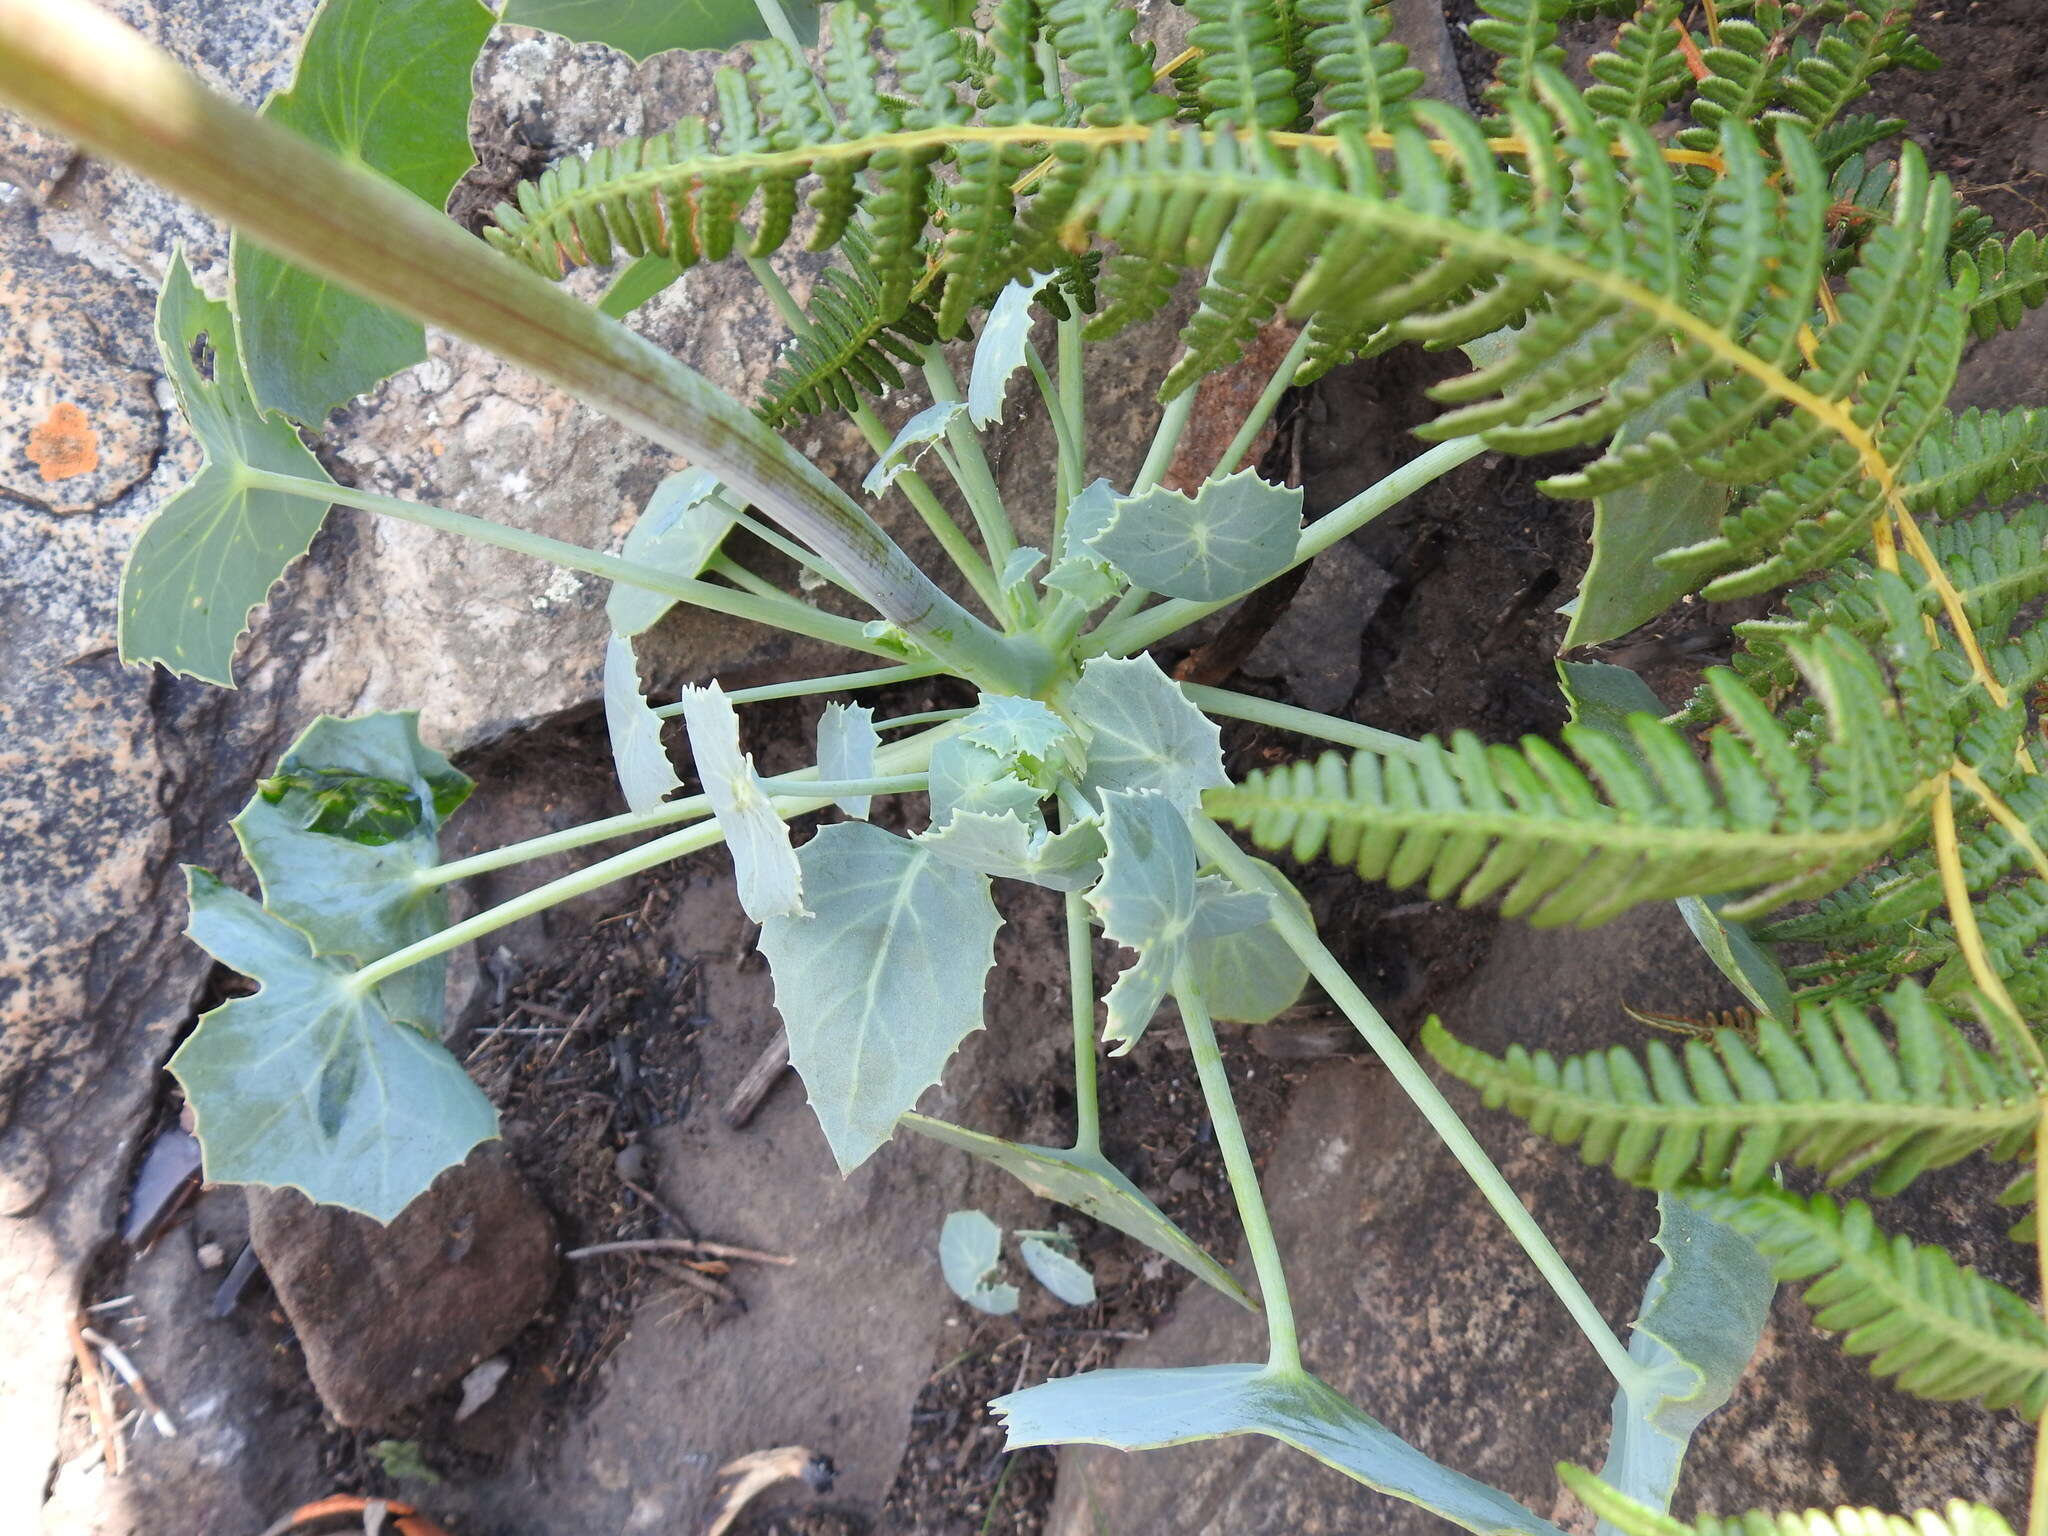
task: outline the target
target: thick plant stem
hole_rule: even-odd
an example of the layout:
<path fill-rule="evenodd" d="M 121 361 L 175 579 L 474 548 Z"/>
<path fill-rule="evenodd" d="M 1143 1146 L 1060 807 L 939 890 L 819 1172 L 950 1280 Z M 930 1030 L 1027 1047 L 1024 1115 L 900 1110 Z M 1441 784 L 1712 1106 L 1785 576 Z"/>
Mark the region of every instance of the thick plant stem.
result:
<path fill-rule="evenodd" d="M 929 486 L 914 469 L 904 469 L 895 482 L 992 617 L 1002 614 L 1000 594 L 992 571 Z M 815 331 L 811 321 L 767 258 L 747 256 L 748 268 L 795 335 L 808 338 Z M 868 404 L 860 403 L 847 414 L 876 453 L 886 451 L 892 437 Z"/>
<path fill-rule="evenodd" d="M 1387 511 L 1418 490 L 1485 451 L 1484 437 L 1476 435 L 1447 440 L 1417 457 L 1304 528 L 1286 570 L 1303 563 Z M 1231 604 L 1237 598 L 1214 603 L 1172 598 L 1141 614 L 1127 619 L 1112 615 L 1083 644 L 1080 654 L 1130 655 Z"/>
<path fill-rule="evenodd" d="M 879 614 L 966 675 L 1000 691 L 1035 692 L 1050 671 L 1050 659 L 1032 638 L 999 636 L 940 590 L 848 496 L 740 405 L 677 359 L 537 274 L 500 254 L 403 189 L 216 94 L 134 30 L 93 7 L 59 0 L 0 0 L 0 99 L 82 146 L 132 168 L 222 218 L 271 250 L 374 302 L 449 331 L 523 367 L 708 470 L 841 571 Z"/>
<path fill-rule="evenodd" d="M 1270 419 L 1305 358 L 1310 344 L 1310 331 L 1304 327 L 1275 371 L 1237 433 L 1219 458 L 1209 478 L 1218 479 L 1235 472 Z"/>
<path fill-rule="evenodd" d="M 1419 757 L 1422 745 L 1406 737 L 1306 709 L 1206 685 L 1183 683 L 1180 687 L 1189 700 L 1209 714 L 1240 719 L 1349 746 L 1396 756 Z"/>
<path fill-rule="evenodd" d="M 695 606 L 775 627 L 868 654 L 893 654 L 866 636 L 861 622 L 819 612 L 778 591 L 767 595 L 674 575 L 654 568 L 480 517 L 332 483 L 244 467 L 238 472 L 245 486 L 345 505 L 426 527 L 677 598 Z"/>
<path fill-rule="evenodd" d="M 1269 1336 L 1269 1367 L 1276 1370 L 1300 1370 L 1301 1364 L 1296 1327 L 1284 1267 L 1259 1185 L 1258 1174 L 1238 1117 L 1212 1023 L 1192 973 L 1184 965 L 1174 979 L 1174 991 L 1195 1065 L 1257 1275 Z"/>
<path fill-rule="evenodd" d="M 1624 1390 L 1639 1391 L 1646 1373 L 1631 1361 L 1627 1351 L 1536 1221 L 1414 1057 L 1324 945 L 1311 923 L 1304 921 L 1268 881 L 1259 866 L 1213 823 L 1201 818 L 1193 825 L 1198 849 L 1241 888 L 1272 894 L 1272 923 L 1330 997 L 1348 1017 L 1511 1232 Z"/>

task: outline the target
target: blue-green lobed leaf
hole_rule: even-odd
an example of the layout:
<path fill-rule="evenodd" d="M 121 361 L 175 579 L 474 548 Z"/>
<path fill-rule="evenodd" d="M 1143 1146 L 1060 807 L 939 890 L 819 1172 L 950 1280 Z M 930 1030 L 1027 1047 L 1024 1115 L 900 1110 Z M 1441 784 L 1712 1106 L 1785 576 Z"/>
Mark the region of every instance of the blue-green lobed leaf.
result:
<path fill-rule="evenodd" d="M 911 841 L 862 821 L 824 826 L 798 853 L 810 916 L 773 916 L 764 921 L 759 947 L 768 956 L 792 1057 L 841 1170 L 849 1173 L 887 1141 L 897 1120 L 938 1077 L 959 1042 L 982 1024 L 983 990 L 1000 921 L 985 878 L 951 866 Z"/>
<path fill-rule="evenodd" d="M 1233 932 L 1192 938 L 1187 948 L 1187 963 L 1213 1020 L 1259 1025 L 1268 1022 L 1298 1002 L 1310 976 L 1306 965 L 1281 934 L 1269 916 L 1256 925 Z M 1283 873 L 1265 861 L 1255 860 L 1284 901 L 1304 920 L 1314 924 L 1306 899 Z"/>
<path fill-rule="evenodd" d="M 862 480 L 862 490 L 872 496 L 880 496 L 905 472 L 913 467 L 931 445 L 945 436 L 947 429 L 968 408 L 961 401 L 938 402 L 918 412 L 907 420 Z"/>
<path fill-rule="evenodd" d="M 873 711 L 865 706 L 828 703 L 821 713 L 817 734 L 817 761 L 820 777 L 829 780 L 852 780 L 876 777 L 875 762 L 881 739 L 873 724 Z M 853 796 L 838 799 L 835 803 L 847 816 L 864 820 L 869 816 L 873 796 Z"/>
<path fill-rule="evenodd" d="M 1096 1299 L 1096 1290 L 1092 1274 L 1072 1254 L 1038 1236 L 1021 1238 L 1019 1253 L 1028 1270 L 1049 1291 L 1068 1306 L 1090 1306 Z"/>
<path fill-rule="evenodd" d="M 985 812 L 955 809 L 944 824 L 917 835 L 916 842 L 948 863 L 993 877 L 1019 880 L 1061 891 L 1082 891 L 1097 882 L 1105 846 L 1099 826 L 1093 819 L 1081 821 L 1054 834 L 1035 810 L 1025 815 L 1009 809 L 996 816 Z"/>
<path fill-rule="evenodd" d="M 1127 1053 L 1144 1031 L 1168 991 L 1192 941 L 1223 936 L 1255 927 L 1270 916 L 1269 900 L 1263 893 L 1238 891 L 1216 877 L 1197 874 L 1198 857 L 1184 817 L 1159 793 L 1110 791 L 1104 798 L 1104 856 L 1102 878 L 1087 897 L 1109 938 L 1137 952 L 1137 960 L 1121 972 L 1105 1000 L 1107 1019 L 1103 1037 L 1115 1054 Z"/>
<path fill-rule="evenodd" d="M 717 478 L 705 470 L 693 469 L 668 476 L 659 484 L 620 549 L 622 557 L 682 578 L 697 578 L 716 555 L 734 523 L 734 513 Z M 607 598 L 607 617 L 615 636 L 635 637 L 654 625 L 678 600 L 670 595 L 615 581 Z"/>
<path fill-rule="evenodd" d="M 632 640 L 615 634 L 607 642 L 603 672 L 603 701 L 615 771 L 629 809 L 636 813 L 650 811 L 682 784 L 662 741 L 663 720 L 650 706 L 642 690 Z"/>
<path fill-rule="evenodd" d="M 1001 419 L 1008 385 L 1016 370 L 1024 366 L 1036 295 L 1057 274 L 1032 273 L 1009 283 L 996 298 L 983 325 L 973 356 L 967 402 L 974 427 L 982 429 Z"/>
<path fill-rule="evenodd" d="M 478 0 L 325 0 L 308 33 L 291 86 L 266 102 L 261 115 L 382 176 L 439 209 L 474 159 L 468 136 L 472 70 L 494 17 Z M 233 308 L 254 397 L 260 405 L 311 425 L 320 424 L 331 410 L 426 357 L 423 326 L 274 256 L 237 233 L 232 242 Z"/>
<path fill-rule="evenodd" d="M 1263 1434 L 1295 1448 L 1376 1490 L 1407 1501 L 1469 1530 L 1492 1536 L 1562 1536 L 1555 1527 L 1535 1516 L 1507 1495 L 1437 1463 L 1351 1404 L 1320 1380 L 1303 1372 L 1248 1363 L 1179 1368 L 1100 1370 L 1057 1379 L 994 1400 L 989 1407 L 1005 1422 L 1007 1450 L 1081 1442 L 1135 1451 L 1245 1434 Z"/>
<path fill-rule="evenodd" d="M 1131 1237 L 1178 1264 L 1237 1303 L 1256 1310 L 1253 1302 L 1231 1274 L 1185 1235 L 1135 1184 L 1098 1152 L 1017 1144 L 914 1113 L 905 1113 L 900 1123 L 917 1133 L 966 1152 L 1008 1172 L 1039 1197 L 1064 1205 Z"/>
<path fill-rule="evenodd" d="M 1249 469 L 1203 483 L 1192 497 L 1157 485 L 1136 496 L 1117 498 L 1106 524 L 1089 534 L 1084 546 L 1105 559 L 1137 586 L 1173 597 L 1205 602 L 1224 601 L 1246 593 L 1284 571 L 1292 563 L 1301 528 L 1303 493 L 1299 488 L 1272 485 Z"/>
<path fill-rule="evenodd" d="M 991 1315 L 1010 1315 L 1016 1311 L 1020 1297 L 1016 1286 L 999 1281 L 1002 1231 L 986 1214 L 974 1208 L 950 1212 L 941 1227 L 939 1254 L 942 1274 L 951 1290 L 965 1303 Z"/>
<path fill-rule="evenodd" d="M 419 875 L 439 863 L 439 829 L 473 789 L 472 781 L 419 739 L 415 713 L 317 718 L 292 745 L 231 825 L 261 886 L 267 911 L 305 934 L 312 953 L 361 966 L 430 936 L 446 924 L 446 895 L 440 886 L 422 885 Z M 437 958 L 404 969 L 381 985 L 380 1002 L 394 1017 L 438 1034 L 444 1007 L 445 961 Z"/>
<path fill-rule="evenodd" d="M 1104 792 L 1150 790 L 1162 795 L 1185 816 L 1198 811 L 1202 792 L 1228 783 L 1222 762 L 1219 727 L 1200 711 L 1147 654 L 1127 659 L 1096 657 L 1086 662 L 1070 697 L 1071 712 L 1086 733 L 1086 769 L 1081 786 L 1099 803 Z"/>
<path fill-rule="evenodd" d="M 756 922 L 805 914 L 801 865 L 791 844 L 788 826 L 776 810 L 748 754 L 740 752 L 738 715 L 716 681 L 708 685 L 683 687 L 678 701 L 688 732 L 696 770 L 720 830 L 733 856 L 740 905 Z"/>
<path fill-rule="evenodd" d="M 390 1017 L 378 996 L 355 985 L 351 969 L 337 960 L 314 957 L 304 935 L 204 870 L 188 867 L 189 935 L 218 960 L 261 984 L 257 994 L 232 1000 L 206 1014 L 168 1063 L 192 1106 L 208 1181 L 297 1187 L 316 1201 L 347 1207 L 388 1223 L 444 1169 L 462 1162 L 477 1144 L 497 1135 L 496 1112 L 454 1058 L 425 1032 Z"/>
<path fill-rule="evenodd" d="M 1660 1227 L 1655 1240 L 1662 1257 L 1647 1286 L 1643 1306 L 1630 1338 L 1629 1357 L 1650 1374 L 1646 1385 L 1616 1392 L 1609 1455 L 1600 1475 L 1605 1482 L 1660 1512 L 1668 1509 L 1691 1436 L 1703 1420 L 1727 1402 L 1759 1344 L 1776 1289 L 1769 1263 L 1747 1236 L 1697 1210 L 1679 1195 L 1659 1194 Z"/>
<path fill-rule="evenodd" d="M 159 355 L 181 409 L 204 454 L 204 466 L 144 528 L 129 557 L 121 584 L 118 648 L 127 664 L 158 664 L 211 683 L 233 687 L 233 653 L 250 617 L 293 560 L 307 552 L 327 513 L 324 501 L 241 486 L 238 472 L 245 467 L 294 476 L 315 485 L 332 482 L 290 424 L 262 415 L 251 398 L 227 305 L 209 301 L 198 288 L 180 248 L 174 252 L 158 301 L 156 324 Z"/>

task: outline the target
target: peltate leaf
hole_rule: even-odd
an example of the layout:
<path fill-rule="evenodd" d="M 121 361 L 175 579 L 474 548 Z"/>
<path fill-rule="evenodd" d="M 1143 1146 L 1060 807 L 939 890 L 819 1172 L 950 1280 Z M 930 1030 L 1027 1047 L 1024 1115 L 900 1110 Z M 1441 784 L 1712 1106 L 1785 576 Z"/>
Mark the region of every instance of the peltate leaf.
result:
<path fill-rule="evenodd" d="M 873 711 L 864 706 L 827 703 L 820 717 L 817 735 L 817 761 L 820 777 L 829 780 L 865 779 L 876 776 L 875 761 L 881 738 L 873 724 Z M 871 795 L 837 799 L 837 807 L 849 817 L 865 820 L 871 811 Z"/>
<path fill-rule="evenodd" d="M 238 471 L 246 466 L 324 484 L 331 480 L 288 423 L 263 416 L 251 400 L 228 306 L 207 300 L 192 278 L 181 248 L 174 253 L 158 302 L 156 320 L 159 354 L 184 416 L 205 454 L 203 468 L 144 528 L 129 557 L 121 585 L 118 645 L 124 663 L 160 663 L 173 671 L 230 687 L 235 647 L 254 608 L 263 602 L 290 563 L 307 551 L 327 512 L 325 502 L 239 485 Z"/>
<path fill-rule="evenodd" d="M 1376 1490 L 1403 1499 L 1469 1530 L 1496 1536 L 1560 1536 L 1560 1532 L 1501 1492 L 1435 1462 L 1306 1372 L 1247 1363 L 1183 1368 L 1099 1370 L 1061 1378 L 994 1400 L 989 1407 L 1006 1422 L 1008 1450 L 1079 1442 L 1127 1450 L 1151 1449 L 1243 1434 L 1262 1434 L 1287 1444 Z"/>
<path fill-rule="evenodd" d="M 1758 1012 L 1789 1022 L 1795 1006 L 1789 981 L 1775 960 L 1740 924 L 1723 919 L 1718 913 L 1728 897 L 1683 897 L 1676 901 L 1679 912 L 1701 947 Z M 1559 673 L 1573 723 L 1592 726 L 1612 738 L 1628 754 L 1641 763 L 1641 751 L 1627 727 L 1628 717 L 1639 714 L 1663 715 L 1662 703 L 1635 672 L 1609 664 L 1560 662 Z"/>
<path fill-rule="evenodd" d="M 419 739 L 415 713 L 375 713 L 350 719 L 321 716 L 300 735 L 231 826 L 260 882 L 266 911 L 303 932 L 314 955 L 346 960 L 359 967 L 438 932 L 446 923 L 445 893 L 438 887 L 422 888 L 415 876 L 439 862 L 438 832 L 448 816 L 466 800 L 474 783 Z M 379 988 L 379 1001 L 391 1016 L 437 1035 L 443 1017 L 445 962 L 438 958 L 402 970 Z"/>
<path fill-rule="evenodd" d="M 1249 591 L 1285 570 L 1292 561 L 1302 524 L 1302 490 L 1273 485 L 1249 469 L 1201 484 L 1193 498 L 1157 485 L 1137 496 L 1117 499 L 1107 524 L 1089 537 L 1085 544 L 1139 586 L 1168 596 L 1204 602 L 1224 601 Z"/>
<path fill-rule="evenodd" d="M 361 167 L 365 166 L 439 209 L 473 160 L 468 134 L 472 69 L 494 17 L 478 0 L 325 0 L 308 33 L 291 86 L 266 102 L 261 114 Z M 253 395 L 261 406 L 316 426 L 334 408 L 426 357 L 423 327 L 266 252 L 237 233 L 232 242 L 233 308 Z"/>
<path fill-rule="evenodd" d="M 1032 303 L 1037 294 L 1056 274 L 1035 272 L 1008 284 L 995 300 L 984 323 L 973 356 L 967 400 L 972 424 L 982 429 L 1001 419 L 1007 387 L 1015 371 L 1024 365 L 1033 314 Z"/>
<path fill-rule="evenodd" d="M 721 497 L 722 484 L 705 470 L 693 469 L 668 476 L 659 484 L 622 545 L 621 557 L 679 577 L 696 578 L 715 555 L 734 522 L 732 507 Z M 634 637 L 654 625 L 678 600 L 669 595 L 615 581 L 607 599 L 607 617 L 615 635 Z"/>
<path fill-rule="evenodd" d="M 1082 785 L 1099 803 L 1103 792 L 1150 790 L 1161 794 L 1185 816 L 1196 813 L 1203 790 L 1227 784 L 1220 747 L 1220 731 L 1147 654 L 1127 659 L 1096 657 L 1086 662 L 1070 696 L 1071 711 L 1086 732 L 1087 763 Z"/>
<path fill-rule="evenodd" d="M 1109 938 L 1138 952 L 1136 962 L 1122 970 L 1105 1001 L 1107 1016 L 1104 1038 L 1115 1054 L 1126 1054 L 1150 1023 L 1193 939 L 1218 937 L 1255 927 L 1270 915 L 1265 894 L 1237 891 L 1220 879 L 1197 875 L 1197 856 L 1185 818 L 1159 793 L 1112 791 L 1105 795 L 1103 875 L 1088 898 Z"/>
<path fill-rule="evenodd" d="M 615 769 L 629 811 L 649 812 L 682 783 L 661 740 L 663 721 L 648 703 L 641 688 L 632 640 L 615 634 L 607 642 L 603 675 L 604 708 Z"/>
<path fill-rule="evenodd" d="M 982 1023 L 984 985 L 1000 920 L 984 877 L 950 866 L 914 843 L 862 821 L 826 825 L 799 852 L 810 916 L 774 916 L 764 922 L 759 946 L 769 959 L 792 1057 L 841 1170 L 850 1173 L 888 1139 L 897 1120 L 937 1078 L 953 1050 Z"/>
<path fill-rule="evenodd" d="M 1748 1237 L 1698 1211 L 1682 1197 L 1659 1194 L 1660 1227 L 1655 1241 L 1663 1256 L 1652 1275 L 1630 1341 L 1630 1358 L 1651 1373 L 1651 1384 L 1632 1392 L 1624 1388 L 1614 1397 L 1612 1442 L 1601 1479 L 1659 1512 L 1668 1509 L 1689 1440 L 1700 1423 L 1728 1400 L 1759 1344 L 1776 1288 L 1769 1263 Z"/>
<path fill-rule="evenodd" d="M 862 490 L 872 496 L 879 496 L 907 470 L 911 469 L 933 443 L 944 437 L 947 429 L 967 408 L 961 401 L 938 402 L 920 411 L 908 419 L 862 480 Z"/>
<path fill-rule="evenodd" d="M 1016 1311 L 1019 1300 L 1018 1287 L 999 1281 L 1001 1230 L 986 1214 L 973 1208 L 951 1212 L 944 1221 L 939 1240 L 941 1271 L 949 1287 L 964 1302 L 991 1315 L 1009 1315 Z"/>
<path fill-rule="evenodd" d="M 976 1156 L 1013 1175 L 1037 1196 L 1069 1207 L 1128 1236 L 1168 1258 L 1241 1305 L 1254 1308 L 1250 1298 L 1229 1272 L 1189 1239 L 1136 1185 L 1098 1153 L 1018 1144 L 985 1135 L 915 1113 L 905 1113 L 899 1122 L 913 1131 Z"/>
<path fill-rule="evenodd" d="M 388 1223 L 448 1166 L 462 1162 L 475 1145 L 497 1135 L 496 1113 L 456 1060 L 426 1033 L 391 1018 L 378 997 L 355 986 L 350 969 L 335 960 L 314 957 L 304 935 L 203 870 L 188 867 L 189 935 L 224 964 L 261 983 L 255 996 L 235 998 L 205 1015 L 168 1063 L 193 1109 L 208 1181 L 297 1187 L 318 1202 L 341 1205 Z"/>
<path fill-rule="evenodd" d="M 722 50 L 768 35 L 755 0 L 510 0 L 503 19 L 507 22 L 551 31 L 580 42 L 602 42 L 638 60 L 669 49 Z M 783 9 L 799 39 L 808 47 L 816 42 L 818 29 L 816 0 L 783 0 Z"/>
<path fill-rule="evenodd" d="M 681 690 L 679 703 L 688 732 L 696 769 L 716 821 L 733 856 L 740 904 L 750 918 L 761 923 L 772 917 L 799 917 L 805 915 L 803 874 L 784 820 L 776 811 L 749 756 L 740 752 L 737 714 L 716 681 L 706 687 L 688 686 Z"/>
<path fill-rule="evenodd" d="M 1092 1273 L 1073 1256 L 1037 1236 L 1023 1238 L 1019 1244 L 1020 1256 L 1032 1275 L 1060 1300 L 1070 1306 L 1089 1306 L 1097 1299 Z"/>
<path fill-rule="evenodd" d="M 1268 917 L 1254 926 L 1237 931 L 1192 939 L 1187 948 L 1187 961 L 1213 1019 L 1257 1025 L 1268 1022 L 1297 1002 L 1310 977 L 1306 966 Z M 1260 859 L 1258 863 L 1281 896 L 1304 920 L 1314 923 L 1308 904 L 1290 880 L 1273 866 Z"/>

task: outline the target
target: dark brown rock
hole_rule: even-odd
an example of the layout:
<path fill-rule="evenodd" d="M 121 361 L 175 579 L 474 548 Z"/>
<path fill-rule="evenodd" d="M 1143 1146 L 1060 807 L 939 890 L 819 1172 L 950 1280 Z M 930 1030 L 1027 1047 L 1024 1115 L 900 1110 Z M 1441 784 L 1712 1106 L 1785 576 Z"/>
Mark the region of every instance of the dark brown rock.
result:
<path fill-rule="evenodd" d="M 251 1190 L 251 1235 L 259 1257 L 304 1347 L 309 1374 L 329 1411 L 344 1425 L 370 1425 L 446 1386 L 499 1349 L 533 1317 L 551 1290 L 557 1268 L 551 1222 L 497 1143 L 483 1145 L 459 1168 L 446 1173 L 388 1227 L 353 1212 L 315 1204 L 295 1190 Z"/>

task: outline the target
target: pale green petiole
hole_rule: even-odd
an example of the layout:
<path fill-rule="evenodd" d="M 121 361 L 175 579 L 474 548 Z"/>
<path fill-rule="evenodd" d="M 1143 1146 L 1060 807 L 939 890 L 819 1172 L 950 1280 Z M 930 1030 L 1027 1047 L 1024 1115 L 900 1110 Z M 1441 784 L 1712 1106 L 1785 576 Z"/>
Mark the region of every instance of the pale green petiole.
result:
<path fill-rule="evenodd" d="M 1420 757 L 1421 745 L 1406 737 L 1318 712 L 1224 689 L 1184 682 L 1180 687 L 1189 700 L 1209 714 L 1248 721 L 1353 747 L 1397 756 Z"/>
<path fill-rule="evenodd" d="M 793 600 L 787 592 L 749 570 L 727 555 L 714 555 L 704 568 L 708 573 L 718 575 L 738 588 L 770 601 Z"/>
<path fill-rule="evenodd" d="M 820 579 L 857 598 L 859 593 L 827 564 L 806 548 L 745 511 L 737 511 L 731 514 L 736 525 L 777 550 Z"/>
<path fill-rule="evenodd" d="M 967 421 L 956 419 L 948 427 L 940 455 L 968 502 L 992 567 L 999 569 L 1017 546 L 1016 535 L 976 429 Z M 941 347 L 935 344 L 924 349 L 924 374 L 935 402 L 956 403 L 964 398 Z"/>
<path fill-rule="evenodd" d="M 1525 1251 L 1624 1391 L 1641 1390 L 1646 1373 L 1636 1364 L 1536 1221 L 1411 1053 L 1320 940 L 1312 924 L 1303 920 L 1270 884 L 1261 868 L 1212 822 L 1199 817 L 1191 824 L 1199 851 L 1242 888 L 1272 894 L 1272 924 L 1351 1022 L 1435 1131 Z"/>
<path fill-rule="evenodd" d="M 730 691 L 726 697 L 735 705 L 870 688 L 932 676 L 944 670 L 938 663 L 924 662 L 795 680 L 786 683 L 762 685 Z M 681 714 L 680 704 L 658 707 L 654 712 L 664 718 Z"/>
<path fill-rule="evenodd" d="M 1034 344 L 1027 343 L 1026 360 L 1055 434 L 1058 456 L 1054 522 L 1056 530 L 1063 516 L 1065 506 L 1081 488 L 1084 472 L 1080 447 L 1062 399 L 1050 373 Z"/>
<path fill-rule="evenodd" d="M 822 613 L 779 593 L 768 597 L 711 582 L 681 577 L 574 544 L 471 515 L 340 485 L 245 467 L 238 472 L 248 487 L 341 504 L 464 537 L 575 570 L 655 591 L 709 610 L 787 630 L 864 653 L 886 655 L 891 652 L 867 637 L 860 621 Z"/>
<path fill-rule="evenodd" d="M 1306 357 L 1310 344 L 1310 331 L 1304 327 L 1275 371 L 1237 433 L 1211 471 L 1211 478 L 1221 478 L 1234 473 L 1271 417 Z"/>
<path fill-rule="evenodd" d="M 1085 380 L 1082 337 L 1082 323 L 1077 314 L 1056 323 L 1056 351 L 1058 371 L 1058 396 L 1072 442 L 1076 474 L 1074 491 L 1081 489 L 1086 481 L 1087 435 Z M 1066 498 L 1055 509 L 1053 532 L 1055 543 L 1063 527 L 1066 510 Z"/>
<path fill-rule="evenodd" d="M 353 974 L 349 984 L 364 992 L 408 968 L 573 898 L 722 841 L 723 833 L 714 821 L 690 826 L 551 881 L 376 960 Z M 840 784 L 816 779 L 816 768 L 765 781 L 775 799 L 775 811 L 785 819 L 826 807 L 841 794 L 898 792 L 867 787 L 883 783 L 923 790 L 930 753 L 948 731 L 944 725 L 882 748 L 874 758 L 877 770 L 894 770 L 883 777 Z M 621 818 L 614 818 L 465 860 L 471 874 L 534 856 L 537 844 L 546 852 L 563 851 L 562 839 L 589 833 L 588 842 L 622 834 L 614 829 Z M 658 809 L 686 814 L 687 801 Z"/>
<path fill-rule="evenodd" d="M 1093 934 L 1085 892 L 1067 892 L 1064 901 L 1074 1057 L 1076 1131 L 1074 1151 L 1100 1155 L 1100 1130 Z"/>
<path fill-rule="evenodd" d="M 1211 1020 L 1191 971 L 1184 965 L 1174 978 L 1173 990 L 1256 1272 L 1269 1335 L 1268 1367 L 1278 1370 L 1299 1370 L 1301 1365 L 1297 1333 L 1284 1267 L 1259 1185 L 1258 1176 L 1236 1109 Z"/>

